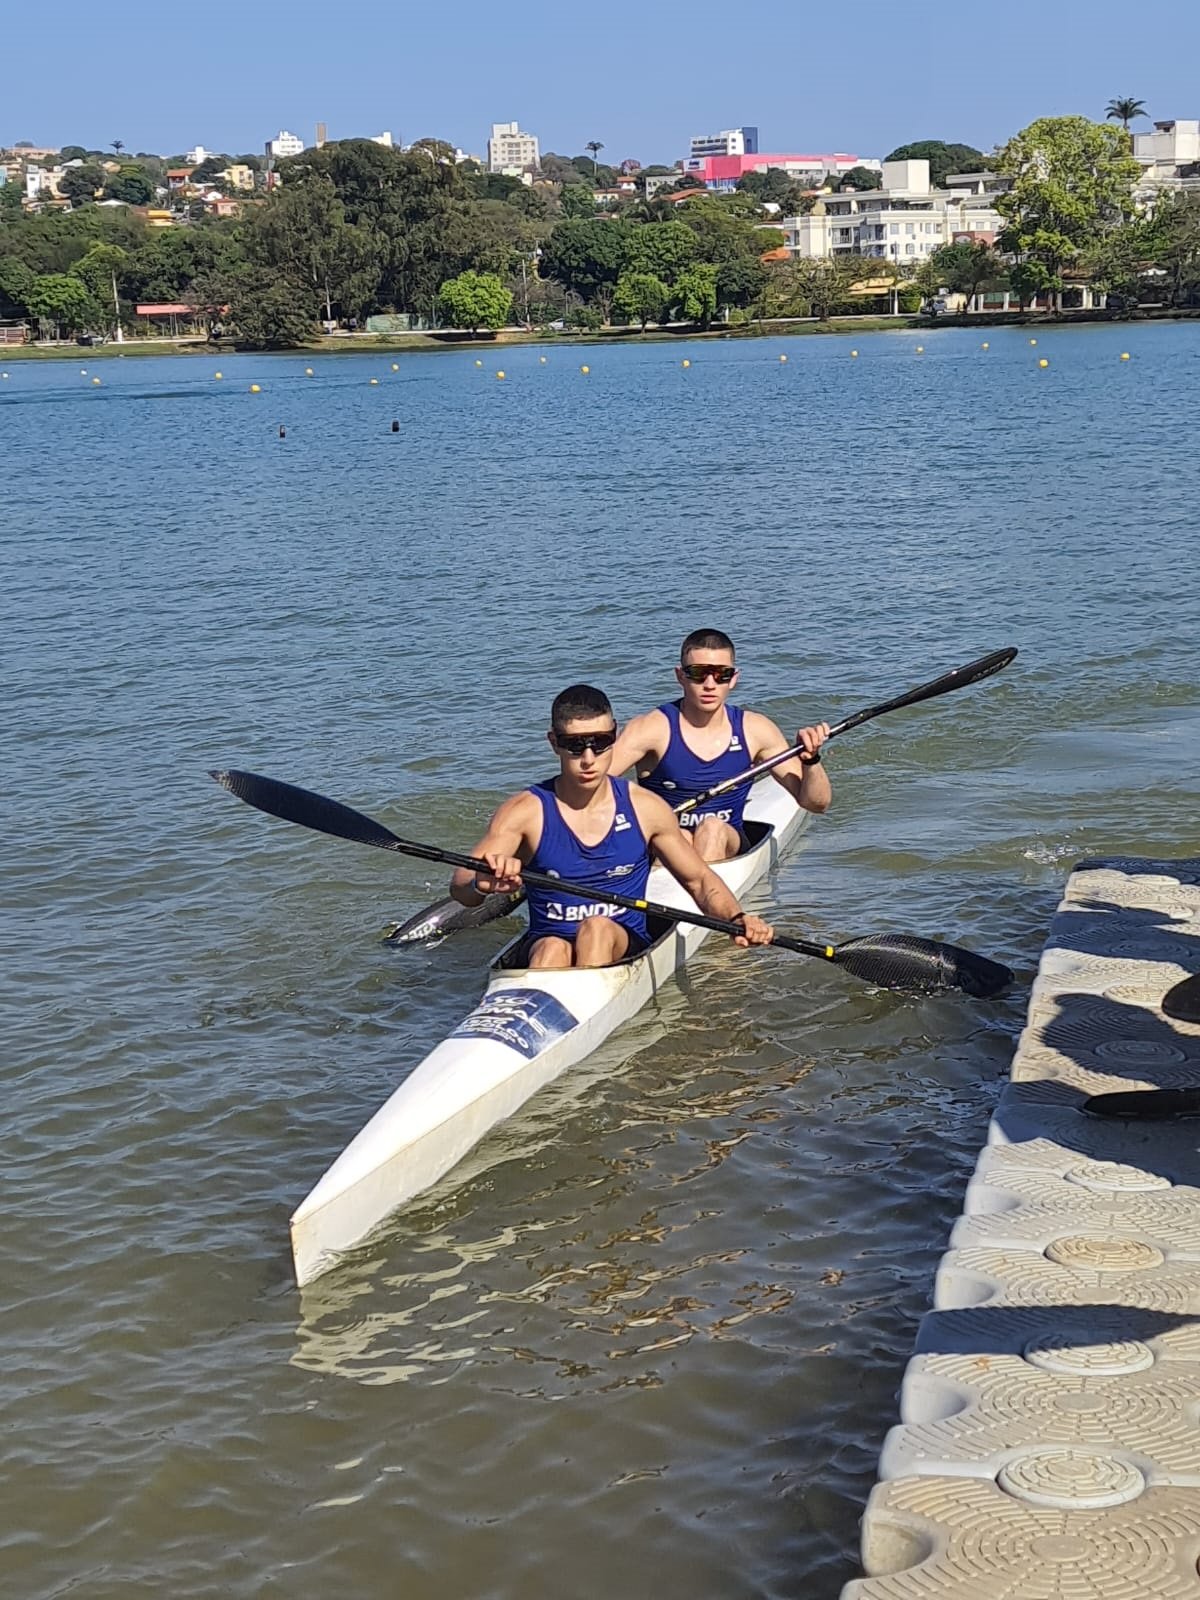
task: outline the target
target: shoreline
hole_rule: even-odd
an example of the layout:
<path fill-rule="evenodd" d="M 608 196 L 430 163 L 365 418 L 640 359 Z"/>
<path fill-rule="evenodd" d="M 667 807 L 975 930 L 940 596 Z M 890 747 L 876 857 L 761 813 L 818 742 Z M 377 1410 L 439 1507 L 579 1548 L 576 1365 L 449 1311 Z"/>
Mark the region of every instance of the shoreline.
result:
<path fill-rule="evenodd" d="M 1131 327 L 1141 324 L 1199 319 L 1200 309 L 1163 309 L 1127 315 L 1100 310 L 1070 311 L 1054 315 L 1035 311 L 983 312 L 936 317 L 920 314 L 836 317 L 823 321 L 815 319 L 770 319 L 749 324 L 701 329 L 678 324 L 645 330 L 614 328 L 599 332 L 577 333 L 508 329 L 483 337 L 447 330 L 434 333 L 355 334 L 321 338 L 303 345 L 278 349 L 240 350 L 228 343 L 212 343 L 203 339 L 126 341 L 95 346 L 65 345 L 46 347 L 36 345 L 0 346 L 0 367 L 14 361 L 95 360 L 148 356 L 292 356 L 392 352 L 477 351 L 527 345 L 589 347 L 618 344 L 704 340 L 775 338 L 816 335 L 848 336 L 885 332 L 1015 326 L 1061 327 L 1088 324 L 1120 324 Z"/>

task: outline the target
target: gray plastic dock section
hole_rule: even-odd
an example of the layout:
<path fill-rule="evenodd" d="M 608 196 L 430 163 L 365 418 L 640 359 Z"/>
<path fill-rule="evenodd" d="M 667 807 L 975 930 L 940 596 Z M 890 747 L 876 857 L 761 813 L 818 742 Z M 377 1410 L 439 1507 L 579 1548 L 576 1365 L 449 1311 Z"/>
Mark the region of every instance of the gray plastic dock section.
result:
<path fill-rule="evenodd" d="M 1079 864 L 1052 924 L 1014 1063 L 942 1265 L 901 1390 L 901 1423 L 888 1434 L 863 1522 L 863 1578 L 846 1585 L 841 1600 L 1148 1600 L 1179 1596 L 1200 1600 L 1200 1120 L 1103 1121 L 1079 1110 L 1086 1096 L 1117 1090 L 1200 1086 L 1200 1027 L 1165 1019 L 1159 1004 L 1167 988 L 1200 968 L 1200 859 L 1171 862 L 1112 858 Z"/>

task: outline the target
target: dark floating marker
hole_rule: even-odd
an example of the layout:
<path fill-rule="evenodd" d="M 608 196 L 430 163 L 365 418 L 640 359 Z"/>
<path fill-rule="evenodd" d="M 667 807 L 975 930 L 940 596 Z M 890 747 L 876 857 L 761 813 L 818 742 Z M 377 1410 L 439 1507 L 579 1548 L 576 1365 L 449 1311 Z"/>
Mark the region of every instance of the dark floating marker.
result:
<path fill-rule="evenodd" d="M 286 431 L 285 427 L 281 425 L 278 430 L 278 435 L 280 439 L 286 438 Z"/>
<path fill-rule="evenodd" d="M 391 424 L 391 433 L 397 433 L 400 431 L 400 425 L 398 421 L 394 419 Z"/>

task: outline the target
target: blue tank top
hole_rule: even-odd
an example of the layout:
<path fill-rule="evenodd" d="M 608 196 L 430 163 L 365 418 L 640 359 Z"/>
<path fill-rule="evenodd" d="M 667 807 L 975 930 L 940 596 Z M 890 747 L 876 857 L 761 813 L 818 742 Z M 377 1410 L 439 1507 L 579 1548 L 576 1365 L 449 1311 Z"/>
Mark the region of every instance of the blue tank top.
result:
<path fill-rule="evenodd" d="M 653 771 L 641 779 L 643 786 L 660 795 L 673 808 L 747 769 L 752 761 L 744 736 L 744 710 L 728 703 L 725 708 L 731 724 L 731 739 L 726 751 L 711 762 L 703 760 L 685 743 L 680 724 L 681 700 L 659 706 L 671 726 L 668 747 Z M 744 810 L 750 787 L 747 783 L 678 818 L 681 828 L 695 828 L 705 816 L 715 816 L 741 830 Z"/>
<path fill-rule="evenodd" d="M 557 802 L 553 779 L 532 786 L 542 806 L 543 822 L 540 842 L 528 865 L 535 870 L 560 876 L 588 887 L 594 895 L 586 899 L 531 886 L 527 890 L 530 941 L 549 935 L 574 941 L 582 920 L 592 916 L 609 916 L 633 935 L 648 938 L 645 913 L 615 908 L 603 898 L 605 889 L 633 898 L 644 897 L 650 868 L 650 851 L 630 799 L 628 781 L 610 778 L 616 811 L 609 833 L 595 846 L 581 842 L 564 820 Z"/>

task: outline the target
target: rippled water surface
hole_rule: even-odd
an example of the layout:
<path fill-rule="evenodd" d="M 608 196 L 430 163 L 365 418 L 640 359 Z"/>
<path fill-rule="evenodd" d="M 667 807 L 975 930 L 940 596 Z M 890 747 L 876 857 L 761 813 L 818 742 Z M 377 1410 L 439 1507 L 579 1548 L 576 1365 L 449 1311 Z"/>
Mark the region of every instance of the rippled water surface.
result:
<path fill-rule="evenodd" d="M 858 1520 L 911 1339 L 1011 1052 L 1047 920 L 1072 859 L 1091 852 L 1197 853 L 1200 699 L 1195 677 L 1198 326 L 1040 332 L 943 333 L 830 339 L 505 352 L 496 356 L 261 358 L 206 358 L 11 365 L 0 385 L 3 675 L 7 716 L 3 1026 L 6 1072 L 3 1431 L 5 1593 L 24 1596 L 405 1596 L 407 1600 L 554 1600 L 614 1593 L 640 1600 L 827 1600 L 855 1570 Z M 345 1267 L 298 1295 L 289 1277 L 287 1214 L 405 1072 L 469 1009 L 504 926 L 413 953 L 384 948 L 378 931 L 440 886 L 432 868 L 291 829 L 240 807 L 204 776 L 211 765 L 245 765 L 331 793 L 416 837 L 466 848 L 497 798 L 547 769 L 542 732 L 555 689 L 582 677 L 606 686 L 624 715 L 668 697 L 678 637 L 700 622 L 725 626 L 740 642 L 743 698 L 785 722 L 840 717 L 1004 643 L 1021 646 L 1018 663 L 988 684 L 856 730 L 830 750 L 835 799 L 757 899 L 784 927 L 832 936 L 902 929 L 952 938 L 1016 966 L 1022 986 L 998 1004 L 880 994 L 792 956 L 715 948 L 583 1068 L 552 1086 Z"/>

